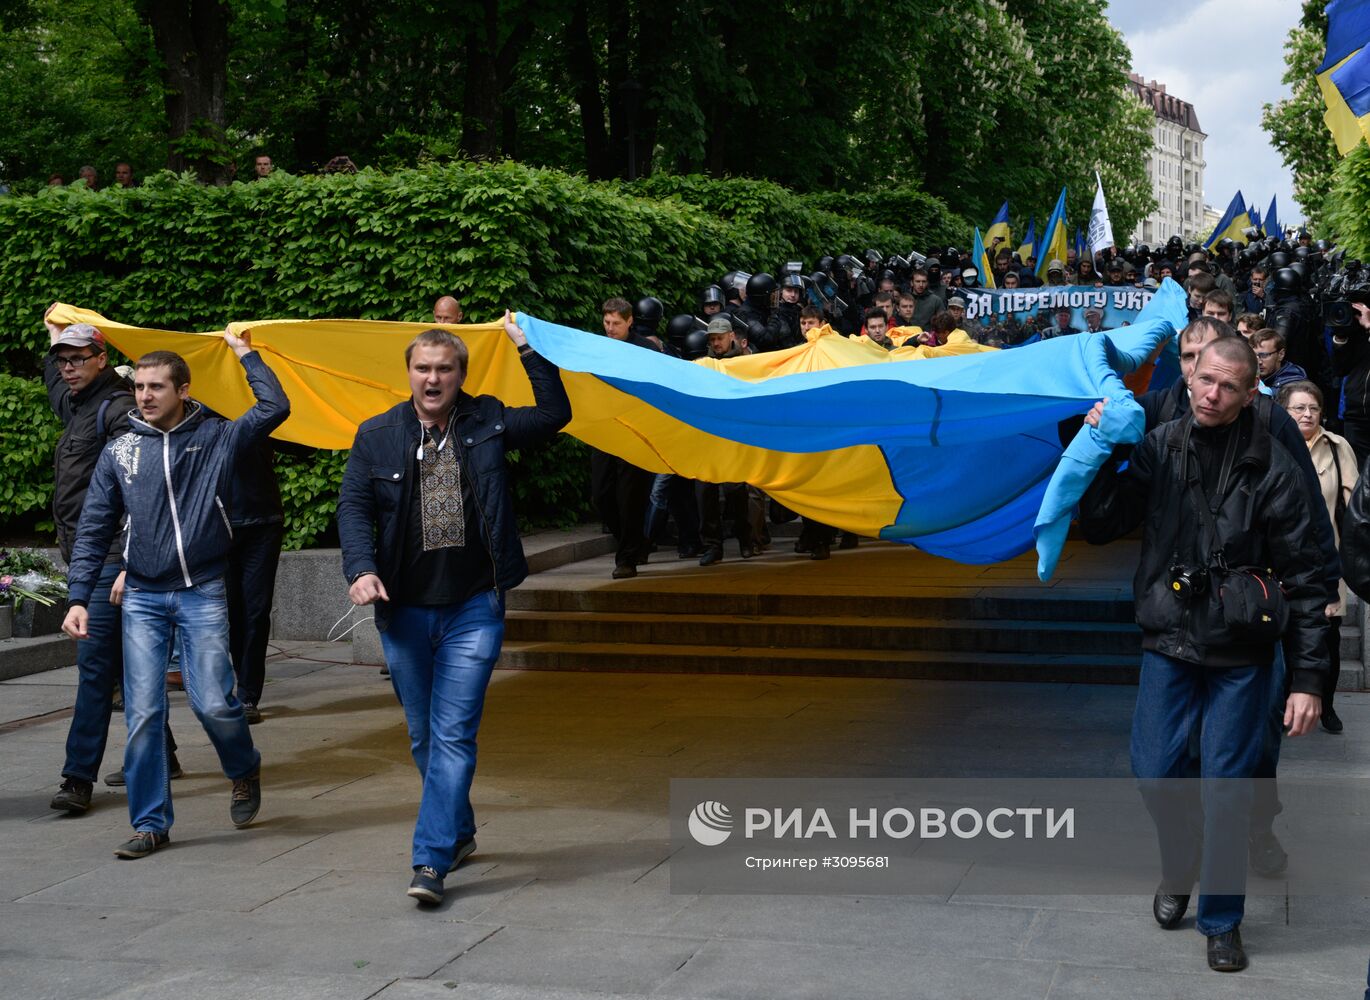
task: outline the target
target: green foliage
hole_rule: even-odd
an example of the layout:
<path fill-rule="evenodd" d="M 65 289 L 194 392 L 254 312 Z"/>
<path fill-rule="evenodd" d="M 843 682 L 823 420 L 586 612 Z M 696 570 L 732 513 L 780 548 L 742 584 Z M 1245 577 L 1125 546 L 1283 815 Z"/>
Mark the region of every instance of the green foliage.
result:
<path fill-rule="evenodd" d="M 348 452 L 320 450 L 309 456 L 278 453 L 274 463 L 285 516 L 285 550 L 303 549 L 328 532 L 335 513 L 338 495 Z"/>
<path fill-rule="evenodd" d="M 1328 231 L 1336 233 L 1339 244 L 1346 250 L 1347 258 L 1370 259 L 1370 215 L 1365 210 L 1370 201 L 1370 148 L 1363 142 L 1339 162 L 1330 179 L 1330 190 L 1323 204 L 1322 223 Z"/>
<path fill-rule="evenodd" d="M 584 329 L 598 329 L 600 302 L 612 295 L 658 295 L 671 313 L 693 309 L 699 289 L 731 268 L 776 269 L 784 260 L 876 247 L 889 254 L 943 240 L 965 226 L 935 201 L 906 190 L 835 212 L 769 182 L 658 177 L 638 184 L 600 183 L 504 161 L 489 165 L 457 163 L 396 172 L 318 177 L 274 176 L 264 181 L 209 188 L 163 172 L 132 190 L 48 189 L 33 197 L 0 199 L 0 366 L 35 375 L 48 340 L 40 319 L 50 301 L 67 301 L 134 325 L 185 330 L 219 330 L 230 320 L 327 317 L 422 320 L 439 294 L 456 293 L 472 319 L 496 318 L 507 306 Z M 51 453 L 58 433 L 40 382 L 9 377 L 3 405 L 4 484 L 0 486 L 0 524 L 48 502 Z M 583 446 L 564 439 L 514 458 L 517 509 L 527 523 L 564 523 L 587 509 Z M 278 460 L 290 546 L 311 545 L 329 529 L 344 458 L 339 452 Z M 868 209 L 872 220 L 888 209 L 893 225 L 876 225 L 861 217 Z M 899 225 L 905 212 L 927 230 Z"/>
<path fill-rule="evenodd" d="M 53 489 L 52 478 L 53 458 L 62 427 L 48 404 L 46 389 L 41 380 L 0 374 L 0 525 L 37 511 L 50 509 Z"/>
<path fill-rule="evenodd" d="M 919 234 L 919 248 L 964 244 L 974 224 L 951 212 L 941 200 L 910 186 L 885 188 L 872 192 L 821 192 L 804 196 L 805 201 L 815 208 L 849 219 L 873 225 L 893 226 L 902 232 Z M 882 252 L 891 253 L 882 246 Z"/>
<path fill-rule="evenodd" d="M 311 169 L 342 152 L 359 164 L 393 169 L 458 156 L 499 156 L 602 178 L 670 173 L 763 178 L 802 192 L 912 187 L 942 199 L 952 210 L 983 226 L 1004 197 L 1011 200 L 1015 217 L 1046 216 L 1062 184 L 1070 185 L 1072 218 L 1084 218 L 1098 168 L 1108 188 L 1115 230 L 1126 232 L 1151 206 L 1145 166 L 1151 120 L 1124 89 L 1129 52 L 1096 0 L 965 0 L 951 8 L 941 0 L 891 0 L 882 4 L 763 0 L 740 21 L 699 0 L 662 4 L 640 0 L 393 2 L 223 0 L 231 14 L 227 56 L 228 94 L 208 136 L 226 135 L 245 170 L 250 149 L 262 147 L 287 171 Z M 36 190 L 51 171 L 95 159 L 107 178 L 112 157 L 131 156 L 140 175 L 166 159 L 168 130 L 150 33 L 137 16 L 143 0 L 26 0 L 0 23 L 0 121 L 20 123 L 0 136 L 0 177 Z M 224 152 L 183 136 L 176 147 L 185 155 Z M 877 222 L 906 230 L 918 227 L 896 219 Z"/>
<path fill-rule="evenodd" d="M 161 87 L 156 75 L 151 35 L 127 0 L 31 0 L 22 6 L 26 16 L 0 19 L 0 150 L 0 176 L 20 190 L 38 191 L 52 172 L 61 173 L 68 184 L 76 180 L 79 166 L 89 163 L 98 169 L 101 184 L 111 184 L 116 161 L 130 161 L 138 175 L 160 168 L 167 157 Z"/>
<path fill-rule="evenodd" d="M 1272 143 L 1294 175 L 1294 195 L 1303 211 L 1317 229 L 1321 230 L 1324 199 L 1328 197 L 1339 162 L 1336 144 L 1324 122 L 1325 103 L 1314 74 L 1325 52 L 1327 23 L 1322 0 L 1305 0 L 1301 21 L 1290 30 L 1285 43 L 1285 72 L 1282 81 L 1291 88 L 1291 96 L 1276 103 L 1264 105 L 1261 122 Z"/>

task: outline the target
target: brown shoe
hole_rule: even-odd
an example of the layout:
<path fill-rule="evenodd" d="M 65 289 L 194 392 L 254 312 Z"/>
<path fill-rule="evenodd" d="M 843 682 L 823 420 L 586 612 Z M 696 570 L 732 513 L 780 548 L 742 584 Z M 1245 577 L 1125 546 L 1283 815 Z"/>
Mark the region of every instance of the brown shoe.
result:
<path fill-rule="evenodd" d="M 176 671 L 169 671 L 166 675 L 167 685 L 170 690 L 184 691 L 183 679 L 181 671 Z"/>

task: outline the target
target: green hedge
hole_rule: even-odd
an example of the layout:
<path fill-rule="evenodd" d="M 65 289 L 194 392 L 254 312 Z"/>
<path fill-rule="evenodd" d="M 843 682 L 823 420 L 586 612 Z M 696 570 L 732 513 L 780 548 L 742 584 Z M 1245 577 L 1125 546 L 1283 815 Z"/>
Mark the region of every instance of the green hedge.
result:
<path fill-rule="evenodd" d="M 776 268 L 783 260 L 876 247 L 887 253 L 944 240 L 944 230 L 965 226 L 927 196 L 897 198 L 887 219 L 872 205 L 829 203 L 764 182 L 662 176 L 632 184 L 591 182 L 581 177 L 504 162 L 490 165 L 457 163 L 391 173 L 273 178 L 214 189 L 163 173 L 134 189 L 51 188 L 31 198 L 0 198 L 0 370 L 36 376 L 47 341 L 40 314 L 55 299 L 86 306 L 122 322 L 173 329 L 215 329 L 234 319 L 331 317 L 425 320 L 437 295 L 456 293 L 472 319 L 493 319 L 507 306 L 591 331 L 599 328 L 599 304 L 609 295 L 658 295 L 671 313 L 693 309 L 699 289 L 732 268 Z M 589 508 L 583 446 L 563 437 L 556 444 L 516 457 L 516 501 L 525 524 L 577 520 Z M 320 453 L 312 458 L 282 457 L 279 464 L 291 545 L 311 544 L 327 533 L 343 456 Z M 52 436 L 7 431 L 0 529 L 48 503 Z M 6 393 L 10 427 L 52 426 L 41 385 L 31 379 Z M 908 218 L 927 229 L 901 227 L 902 204 L 921 206 Z"/>

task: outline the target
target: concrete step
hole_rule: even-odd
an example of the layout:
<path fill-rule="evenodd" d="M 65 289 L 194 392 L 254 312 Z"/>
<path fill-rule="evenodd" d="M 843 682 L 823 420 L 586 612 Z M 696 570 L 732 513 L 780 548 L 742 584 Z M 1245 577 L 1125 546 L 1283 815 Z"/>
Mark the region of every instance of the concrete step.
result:
<path fill-rule="evenodd" d="M 1362 640 L 1359 630 L 1350 630 L 1343 624 L 1340 635 L 1340 651 L 1343 662 L 1353 659 L 1360 660 L 1362 653 Z"/>
<path fill-rule="evenodd" d="M 567 643 L 622 643 L 690 646 L 701 642 L 716 646 L 829 649 L 836 651 L 859 649 L 1019 653 L 1138 654 L 1140 633 L 1133 623 L 904 618 L 865 616 L 830 617 L 762 616 L 579 612 L 510 611 L 506 619 L 507 640 Z"/>
<path fill-rule="evenodd" d="M 498 665 L 506 669 L 682 673 L 765 674 L 947 680 L 994 680 L 1132 684 L 1137 682 L 1140 654 L 1024 654 L 985 652 L 841 649 L 771 648 L 672 644 L 596 643 L 506 641 Z"/>
<path fill-rule="evenodd" d="M 1363 691 L 1368 689 L 1367 684 L 1368 680 L 1366 669 L 1361 660 L 1358 658 L 1354 660 L 1343 659 L 1338 679 L 1337 686 L 1337 691 Z"/>
<path fill-rule="evenodd" d="M 534 578 L 508 594 L 507 607 L 512 611 L 626 613 L 717 616 L 721 613 L 743 616 L 813 619 L 864 617 L 911 620 L 958 620 L 1030 622 L 1036 628 L 1040 623 L 1069 622 L 1133 623 L 1133 600 L 1108 592 L 1067 592 L 1054 588 L 1018 591 L 966 588 L 960 592 L 944 588 L 923 593 L 883 594 L 851 591 L 802 593 L 773 591 L 751 592 L 723 589 L 703 575 L 689 581 L 673 581 L 673 586 L 653 586 L 639 579 L 614 586 L 544 587 Z"/>
<path fill-rule="evenodd" d="M 72 665 L 76 662 L 76 651 L 75 642 L 63 634 L 55 634 L 0 640 L 0 681 L 7 680 Z"/>

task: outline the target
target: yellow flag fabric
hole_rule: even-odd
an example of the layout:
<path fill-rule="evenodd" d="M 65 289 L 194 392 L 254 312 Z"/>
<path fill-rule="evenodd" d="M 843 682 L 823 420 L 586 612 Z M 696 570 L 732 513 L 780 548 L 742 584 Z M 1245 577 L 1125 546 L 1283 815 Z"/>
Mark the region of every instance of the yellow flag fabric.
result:
<path fill-rule="evenodd" d="M 562 371 L 574 416 L 567 433 L 652 472 L 677 472 L 702 481 L 754 483 L 799 513 L 874 536 L 894 520 L 902 503 L 877 446 L 861 445 L 813 454 L 793 453 L 755 447 L 707 434 L 586 373 Z M 277 375 L 291 403 L 291 416 L 272 437 L 312 447 L 347 449 L 359 423 L 410 397 L 403 351 L 415 335 L 435 324 L 350 320 L 272 320 L 229 324 L 235 335 L 249 329 L 253 346 Z M 185 358 L 192 372 L 191 395 L 230 419 L 246 411 L 254 402 L 239 363 L 217 332 L 191 333 L 137 327 L 112 321 L 93 311 L 59 303 L 48 318 L 56 324 L 89 323 L 101 330 L 112 345 L 132 359 L 153 350 L 172 350 Z M 490 394 L 513 406 L 533 404 L 533 394 L 522 365 L 500 322 L 441 327 L 460 334 L 470 354 L 464 390 L 474 395 Z M 732 377 L 756 382 L 777 375 L 889 361 L 889 354 L 826 331 L 830 334 L 788 350 L 711 363 Z"/>

